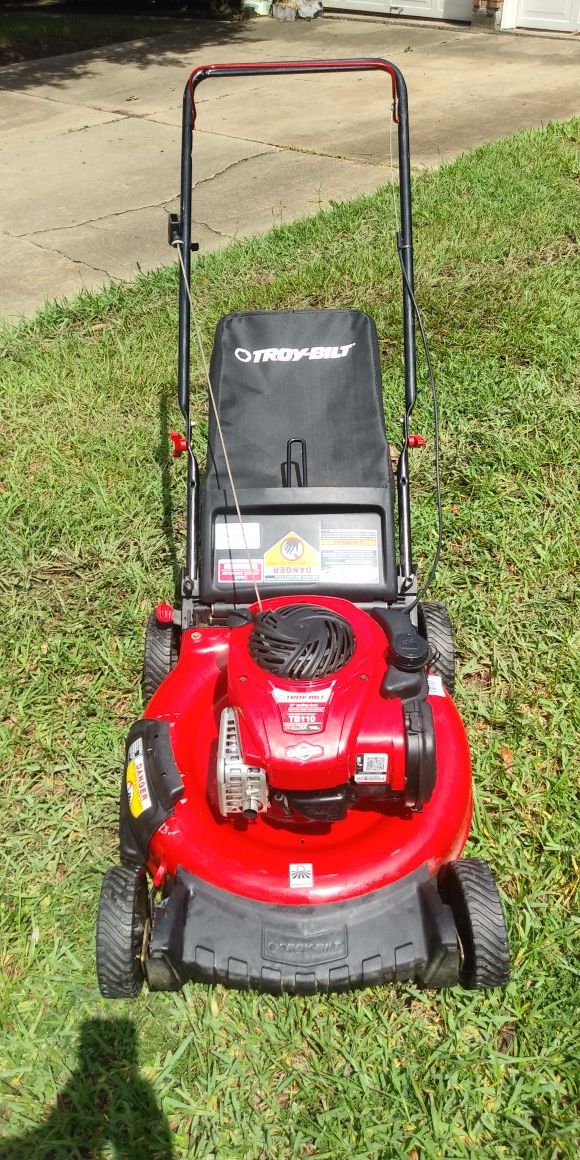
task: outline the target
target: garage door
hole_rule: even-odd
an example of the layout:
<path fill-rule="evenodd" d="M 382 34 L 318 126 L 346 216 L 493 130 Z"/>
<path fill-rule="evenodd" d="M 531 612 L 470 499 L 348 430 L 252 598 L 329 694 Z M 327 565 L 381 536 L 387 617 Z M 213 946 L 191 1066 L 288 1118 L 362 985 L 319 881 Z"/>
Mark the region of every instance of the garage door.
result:
<path fill-rule="evenodd" d="M 473 5 L 472 0 L 401 0 L 401 3 L 390 3 L 383 0 L 325 0 L 324 7 L 329 11 L 335 9 L 387 16 L 409 16 L 456 21 L 471 23 Z"/>
<path fill-rule="evenodd" d="M 516 27 L 567 32 L 571 32 L 580 29 L 580 0 L 519 0 L 517 14 Z"/>

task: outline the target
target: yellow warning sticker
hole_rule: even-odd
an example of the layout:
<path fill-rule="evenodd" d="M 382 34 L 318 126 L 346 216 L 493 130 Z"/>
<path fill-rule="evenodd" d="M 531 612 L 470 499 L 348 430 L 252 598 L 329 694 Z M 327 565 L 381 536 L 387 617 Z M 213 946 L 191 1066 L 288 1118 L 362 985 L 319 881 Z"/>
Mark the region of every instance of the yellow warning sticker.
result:
<path fill-rule="evenodd" d="M 296 583 L 315 582 L 319 581 L 320 563 L 320 552 L 295 532 L 291 531 L 267 550 L 264 556 L 264 581 L 271 583 Z"/>
<path fill-rule="evenodd" d="M 151 806 L 151 801 L 144 764 L 143 755 L 142 740 L 138 739 L 130 747 L 128 755 L 129 759 L 126 770 L 126 788 L 130 812 L 136 818 Z"/>

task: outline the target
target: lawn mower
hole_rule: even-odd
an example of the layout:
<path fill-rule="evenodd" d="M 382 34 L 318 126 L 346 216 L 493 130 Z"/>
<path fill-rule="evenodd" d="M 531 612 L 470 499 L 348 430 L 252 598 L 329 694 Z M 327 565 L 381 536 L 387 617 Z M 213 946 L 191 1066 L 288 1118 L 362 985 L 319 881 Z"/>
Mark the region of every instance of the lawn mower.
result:
<path fill-rule="evenodd" d="M 415 325 L 423 336 L 433 394 L 437 475 L 439 481 L 436 393 L 426 338 L 414 294 L 407 91 L 400 69 L 382 58 L 200 66 L 188 78 L 183 105 L 180 213 L 169 217 L 169 239 L 180 259 L 178 396 L 185 434 L 172 432 L 173 454 L 187 456 L 186 548 L 178 604 L 160 603 L 148 618 L 143 673 L 145 712 L 129 731 L 120 805 L 120 865 L 106 871 L 101 893 L 97 929 L 97 971 L 101 993 L 110 999 L 136 996 L 146 980 L 150 990 L 178 990 L 189 980 L 274 993 L 330 992 L 411 979 L 428 987 L 498 987 L 508 980 L 509 956 L 502 907 L 489 866 L 479 858 L 461 859 L 473 811 L 467 736 L 452 698 L 455 666 L 449 615 L 442 604 L 423 600 L 435 567 L 419 589 L 411 542 L 409 452 L 425 441 L 410 431 L 416 392 Z M 190 333 L 192 322 L 201 341 L 191 290 L 192 144 L 197 86 L 206 79 L 368 71 L 388 73 L 392 87 L 392 116 L 398 130 L 399 216 L 397 244 L 402 280 L 404 408 L 395 483 L 384 419 L 378 339 L 373 319 L 356 309 L 249 311 L 228 314 L 219 321 L 209 366 L 201 348 L 209 397 L 207 467 L 202 488 L 190 414 Z"/>

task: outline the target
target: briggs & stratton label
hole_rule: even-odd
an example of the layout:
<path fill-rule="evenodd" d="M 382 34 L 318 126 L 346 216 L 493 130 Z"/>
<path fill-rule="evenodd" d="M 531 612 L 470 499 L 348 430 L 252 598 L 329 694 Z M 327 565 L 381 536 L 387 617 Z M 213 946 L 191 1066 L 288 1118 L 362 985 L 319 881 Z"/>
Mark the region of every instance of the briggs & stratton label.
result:
<path fill-rule="evenodd" d="M 289 691 L 277 688 L 272 689 L 273 696 L 278 706 L 283 731 L 288 733 L 309 734 L 320 732 L 324 727 L 326 713 L 332 692 L 333 684 L 326 689 L 310 691 Z"/>

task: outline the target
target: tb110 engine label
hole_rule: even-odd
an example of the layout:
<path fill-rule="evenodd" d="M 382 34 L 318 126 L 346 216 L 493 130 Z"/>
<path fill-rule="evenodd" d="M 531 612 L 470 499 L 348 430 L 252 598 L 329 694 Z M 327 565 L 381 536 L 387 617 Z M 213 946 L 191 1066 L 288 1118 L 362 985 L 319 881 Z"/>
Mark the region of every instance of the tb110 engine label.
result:
<path fill-rule="evenodd" d="M 308 734 L 321 732 L 324 728 L 326 714 L 333 686 L 320 690 L 308 691 L 286 690 L 274 687 L 272 691 L 274 699 L 278 706 L 283 731 L 289 733 Z"/>

